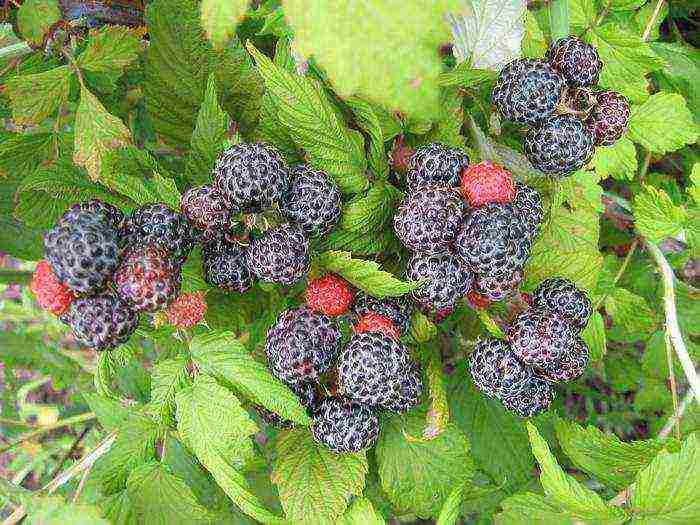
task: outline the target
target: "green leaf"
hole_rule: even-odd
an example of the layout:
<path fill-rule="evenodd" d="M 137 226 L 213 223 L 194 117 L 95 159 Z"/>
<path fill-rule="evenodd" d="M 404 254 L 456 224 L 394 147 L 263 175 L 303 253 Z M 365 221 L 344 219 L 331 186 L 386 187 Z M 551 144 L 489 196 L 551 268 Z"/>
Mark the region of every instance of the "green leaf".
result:
<path fill-rule="evenodd" d="M 17 23 L 22 36 L 36 46 L 41 48 L 45 36 L 51 27 L 61 19 L 61 12 L 57 0 L 26 0 L 19 8 L 17 15 Z"/>
<path fill-rule="evenodd" d="M 419 343 L 426 343 L 434 338 L 437 334 L 437 327 L 426 315 L 421 312 L 415 312 L 413 316 L 411 327 L 411 336 Z"/>
<path fill-rule="evenodd" d="M 54 114 L 61 104 L 65 103 L 69 96 L 72 73 L 68 66 L 60 66 L 45 72 L 27 75 L 18 75 L 8 81 L 6 85 L 7 94 L 10 100 L 13 119 L 20 125 L 38 124 Z"/>
<path fill-rule="evenodd" d="M 632 107 L 629 125 L 628 136 L 631 140 L 640 144 L 649 150 L 656 153 L 665 153 L 677 150 L 687 144 L 694 144 L 700 135 L 700 128 L 694 121 L 693 117 L 682 96 L 675 93 L 659 92 L 649 97 L 649 99 L 641 105 Z"/>
<path fill-rule="evenodd" d="M 695 114 L 695 122 L 700 124 L 700 92 L 696 87 L 700 82 L 700 52 L 697 48 L 676 43 L 655 42 L 651 44 L 652 50 L 663 59 L 664 65 L 662 70 L 654 74 L 661 91 L 676 92 L 686 98 L 689 107 Z"/>
<path fill-rule="evenodd" d="M 520 419 L 504 409 L 500 403 L 485 396 L 474 388 L 471 378 L 467 371 L 466 366 L 462 365 L 457 368 L 450 377 L 448 395 L 453 422 L 468 436 L 471 446 L 471 452 L 478 467 L 485 472 L 498 484 L 505 484 L 505 489 L 509 491 L 523 485 L 532 478 L 535 463 L 530 448 L 527 433 Z"/>
<path fill-rule="evenodd" d="M 82 85 L 80 101 L 76 112 L 75 129 L 75 142 L 73 159 L 76 165 L 84 167 L 93 180 L 99 179 L 100 175 L 102 160 L 107 151 L 127 146 L 131 143 L 131 135 L 129 130 L 120 119 L 110 114 L 99 101 L 86 87 Z"/>
<path fill-rule="evenodd" d="M 653 439 L 643 441 L 623 442 L 613 434 L 607 434 L 592 426 L 583 427 L 573 422 L 569 422 L 559 419 L 556 424 L 557 438 L 562 448 L 577 467 L 603 483 L 612 487 L 616 490 L 620 490 L 633 482 L 637 472 L 647 466 L 664 446 L 661 441 Z"/>
<path fill-rule="evenodd" d="M 129 408 L 125 407 L 120 401 L 97 394 L 87 393 L 82 393 L 82 396 L 95 414 L 99 422 L 106 431 L 110 432 L 119 430 L 125 424 L 129 421 L 132 413 Z"/>
<path fill-rule="evenodd" d="M 478 0 L 473 2 L 470 9 L 457 8 L 453 11 L 461 14 L 449 16 L 452 29 L 454 48 L 453 52 L 458 62 L 470 61 L 474 68 L 498 70 L 513 59 L 520 56 L 520 48 L 525 30 L 523 18 L 526 12 L 526 7 L 522 2 L 515 0 Z"/>
<path fill-rule="evenodd" d="M 319 241 L 318 248 L 320 250 L 351 252 L 356 255 L 369 255 L 376 254 L 387 251 L 391 251 L 390 247 L 394 246 L 396 250 L 399 249 L 398 241 L 395 236 L 392 229 L 388 229 L 383 232 L 377 232 L 373 235 L 368 235 L 362 232 L 352 232 L 338 228 L 331 232 Z"/>
<path fill-rule="evenodd" d="M 120 492 L 99 500 L 99 504 L 103 512 L 106 519 L 113 525 L 138 525 L 135 509 L 126 490 Z"/>
<path fill-rule="evenodd" d="M 76 62 L 80 68 L 91 72 L 100 73 L 120 74 L 127 67 L 137 60 L 141 46 L 139 37 L 129 28 L 122 26 L 105 26 L 95 34 L 90 35 L 87 46 L 83 52 L 76 58 Z"/>
<path fill-rule="evenodd" d="M 671 453 L 665 450 L 659 453 L 649 466 L 640 472 L 635 483 L 630 488 L 631 496 L 630 505 L 635 511 L 634 524 L 671 523 L 693 523 L 700 520 L 700 501 L 697 496 L 700 491 L 700 478 L 697 474 L 700 469 L 700 444 L 697 434 L 691 434 L 683 443 L 679 453 Z"/>
<path fill-rule="evenodd" d="M 428 380 L 428 395 L 430 402 L 430 407 L 426 415 L 426 424 L 421 437 L 426 440 L 434 439 L 443 432 L 450 419 L 450 413 L 446 391 L 445 380 L 442 363 L 441 354 L 436 346 L 431 348 L 423 347 L 423 355 L 427 354 L 425 360 L 426 375 Z"/>
<path fill-rule="evenodd" d="M 399 111 L 413 117 L 428 120 L 437 116 L 439 109 L 438 89 L 435 80 L 441 69 L 440 57 L 437 52 L 441 44 L 449 40 L 449 30 L 443 18 L 449 6 L 455 6 L 456 2 L 419 0 L 387 0 L 380 3 L 366 4 L 347 3 L 319 4 L 310 9 L 308 2 L 301 0 L 286 0 L 284 7 L 286 18 L 295 33 L 295 45 L 304 56 L 312 56 L 328 74 L 337 93 L 342 97 L 361 95 L 394 111 Z M 379 54 L 378 50 L 395 50 Z"/>
<path fill-rule="evenodd" d="M 525 25 L 525 36 L 522 42 L 522 54 L 524 57 L 535 58 L 539 58 L 545 55 L 547 50 L 547 42 L 544 33 L 539 25 L 535 16 L 530 12 L 526 10 L 524 19 Z"/>
<path fill-rule="evenodd" d="M 164 202 L 174 209 L 179 209 L 181 196 L 174 181 L 150 153 L 132 146 L 106 152 L 103 158 L 100 182 L 114 191 L 128 198 L 137 205 L 159 202 Z"/>
<path fill-rule="evenodd" d="M 232 393 L 217 384 L 211 376 L 199 374 L 193 386 L 180 391 L 176 395 L 178 430 L 182 439 L 233 502 L 247 514 L 263 523 L 283 523 L 283 521 L 270 513 L 249 490 L 242 474 L 231 465 L 232 460 L 240 460 L 251 455 L 252 447 L 250 436 L 258 429 Z"/>
<path fill-rule="evenodd" d="M 92 473 L 100 482 L 105 495 L 110 495 L 125 490 L 127 480 L 132 471 L 141 465 L 155 459 L 155 443 L 159 433 L 158 428 L 151 420 L 133 413 L 127 422 L 123 423 L 119 429 L 116 440 L 108 452 L 95 462 Z"/>
<path fill-rule="evenodd" d="M 372 261 L 353 259 L 349 252 L 329 251 L 322 254 L 316 259 L 316 263 L 330 272 L 336 273 L 358 288 L 375 297 L 382 298 L 390 296 L 401 296 L 413 290 L 419 286 L 420 282 L 405 282 L 399 280 L 391 274 L 380 269 L 379 263 Z"/>
<path fill-rule="evenodd" d="M 606 339 L 605 324 L 602 315 L 598 312 L 593 312 L 591 317 L 581 336 L 589 349 L 590 353 L 590 358 L 593 362 L 602 360 L 606 352 Z"/>
<path fill-rule="evenodd" d="M 211 174 L 218 157 L 227 147 L 227 136 L 230 126 L 230 118 L 221 108 L 218 102 L 215 78 L 213 73 L 209 79 L 204 100 L 200 107 L 194 132 L 192 136 L 190 153 L 187 164 L 188 179 L 195 185 L 205 184 L 211 181 Z"/>
<path fill-rule="evenodd" d="M 259 71 L 265 80 L 268 91 L 272 95 L 277 119 L 281 125 L 287 129 L 297 146 L 306 150 L 311 165 L 328 173 L 338 184 L 344 193 L 356 193 L 361 191 L 369 184 L 365 175 L 366 163 L 362 143 L 339 119 L 322 89 L 315 81 L 290 73 L 278 67 L 251 45 L 247 48 L 255 60 Z"/>
<path fill-rule="evenodd" d="M 248 0 L 203 0 L 201 6 L 201 21 L 207 37 L 212 43 L 214 49 L 220 50 L 227 44 L 232 37 L 235 31 L 237 22 L 247 10 Z"/>
<path fill-rule="evenodd" d="M 281 434 L 277 442 L 277 455 L 272 476 L 273 481 L 278 487 L 281 502 L 287 517 L 295 523 L 336 523 L 339 516 L 344 513 L 352 496 L 361 496 L 368 468 L 365 452 L 342 454 L 334 454 L 321 444 L 316 443 L 308 429 L 300 428 Z"/>
<path fill-rule="evenodd" d="M 610 523 L 623 523 L 626 519 L 625 511 L 619 508 L 609 506 L 599 495 L 582 485 L 574 478 L 563 471 L 550 451 L 548 444 L 541 436 L 536 427 L 529 422 L 526 423 L 533 451 L 541 469 L 540 481 L 549 500 L 575 517 L 585 521 L 590 521 Z"/>
<path fill-rule="evenodd" d="M 695 206 L 700 206 L 700 162 L 696 162 L 693 166 L 692 171 L 690 175 L 690 180 L 691 184 L 687 187 L 687 191 L 689 195 L 695 202 Z"/>
<path fill-rule="evenodd" d="M 464 483 L 455 487 L 448 497 L 445 501 L 441 509 L 436 522 L 436 525 L 455 525 L 460 516 L 462 503 L 464 495 L 465 485 Z"/>
<path fill-rule="evenodd" d="M 110 525 L 109 522 L 101 517 L 99 509 L 90 505 L 79 505 L 68 503 L 61 497 L 54 496 L 50 497 L 36 498 L 33 503 L 32 508 L 27 517 L 26 525 Z"/>
<path fill-rule="evenodd" d="M 206 334 L 195 336 L 190 343 L 190 350 L 193 358 L 199 366 L 218 378 L 232 385 L 259 404 L 287 419 L 303 425 L 307 425 L 311 422 L 296 396 L 288 387 L 272 376 L 265 365 L 254 360 L 242 344 L 231 332 L 221 331 L 212 331 Z"/>
<path fill-rule="evenodd" d="M 473 69 L 468 61 L 457 64 L 455 68 L 449 71 L 443 73 L 439 76 L 438 81 L 439 85 L 446 87 L 460 87 L 467 88 L 478 85 L 485 82 L 495 80 L 496 76 L 496 72 L 485 69 Z"/>
<path fill-rule="evenodd" d="M 474 472 L 474 464 L 469 452 L 469 442 L 464 434 L 454 424 L 448 424 L 441 435 L 430 441 L 417 441 L 409 436 L 421 435 L 425 424 L 426 410 L 415 410 L 404 416 L 391 416 L 384 421 L 380 437 L 375 450 L 382 487 L 393 504 L 399 511 L 410 511 L 423 518 L 437 515 L 446 499 L 456 485 L 463 483 L 471 478 Z"/>
<path fill-rule="evenodd" d="M 674 205 L 667 193 L 663 190 L 644 184 L 641 192 L 635 196 L 633 207 L 636 229 L 650 241 L 657 243 L 668 237 L 674 237 L 680 234 L 686 225 L 688 218 L 686 210 L 679 206 Z"/>
<path fill-rule="evenodd" d="M 588 35 L 588 40 L 597 50 L 603 63 L 599 84 L 602 87 L 616 91 L 628 98 L 633 103 L 640 103 L 648 98 L 646 74 L 662 67 L 663 63 L 651 50 L 649 46 L 641 37 L 613 24 L 608 23 L 594 28 Z"/>
<path fill-rule="evenodd" d="M 634 145 L 627 137 L 624 136 L 612 146 L 602 146 L 596 147 L 593 161 L 597 175 L 598 174 L 602 180 L 611 176 L 616 179 L 621 180 L 634 180 L 637 173 L 637 164 L 636 151 Z"/>
<path fill-rule="evenodd" d="M 394 186 L 387 182 L 379 181 L 372 185 L 366 195 L 356 198 L 344 206 L 339 225 L 342 229 L 352 232 L 369 233 L 381 230 L 391 221 L 396 204 L 401 197 L 401 193 Z"/>
<path fill-rule="evenodd" d="M 385 179 L 388 177 L 390 169 L 388 159 L 384 149 L 384 144 L 385 140 L 379 118 L 375 111 L 375 106 L 369 102 L 359 97 L 351 97 L 346 102 L 352 110 L 358 125 L 369 135 L 370 143 L 368 154 L 368 167 L 378 178 Z"/>
<path fill-rule="evenodd" d="M 207 509 L 199 504 L 192 491 L 184 481 L 174 476 L 160 463 L 154 461 L 140 466 L 132 472 L 127 482 L 127 492 L 137 514 L 139 522 L 157 525 L 169 525 L 173 523 L 203 524 L 209 522 Z"/>
<path fill-rule="evenodd" d="M 357 498 L 352 504 L 341 518 L 337 521 L 338 525 L 385 525 L 385 521 L 381 515 L 374 508 L 370 500 L 366 498 Z"/>
<path fill-rule="evenodd" d="M 187 363 L 186 358 L 182 357 L 175 358 L 162 361 L 154 365 L 151 375 L 151 410 L 158 422 L 171 426 L 175 426 L 175 421 L 174 417 L 175 407 L 174 402 L 176 393 L 186 385 L 188 376 Z"/>
<path fill-rule="evenodd" d="M 456 148 L 464 149 L 465 144 L 465 140 L 461 133 L 464 122 L 464 112 L 462 106 L 464 96 L 460 90 L 456 88 L 446 88 L 441 91 L 441 109 L 439 117 L 436 123 L 425 137 L 425 142 L 438 142 Z"/>
<path fill-rule="evenodd" d="M 647 339 L 655 329 L 657 322 L 656 313 L 650 307 L 645 299 L 623 288 L 616 288 L 604 301 L 606 313 L 613 319 L 615 331 L 609 334 L 610 338 L 632 342 Z"/>
<path fill-rule="evenodd" d="M 496 523 L 499 525 L 528 525 L 535 522 L 539 525 L 576 525 L 582 522 L 575 518 L 569 513 L 561 510 L 540 495 L 527 492 L 512 496 L 500 503 L 504 511 L 496 516 Z"/>

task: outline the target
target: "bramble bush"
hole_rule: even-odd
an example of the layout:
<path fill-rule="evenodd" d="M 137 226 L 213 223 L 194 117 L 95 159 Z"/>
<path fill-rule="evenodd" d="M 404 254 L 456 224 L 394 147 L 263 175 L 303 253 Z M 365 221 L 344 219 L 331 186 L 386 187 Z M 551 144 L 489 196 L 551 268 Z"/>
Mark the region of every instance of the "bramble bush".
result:
<path fill-rule="evenodd" d="M 0 388 L 0 501 L 5 524 L 310 523 L 375 524 L 395 522 L 476 523 L 700 523 L 700 379 L 700 293 L 697 288 L 700 247 L 700 36 L 695 2 L 655 0 L 385 0 L 369 2 L 278 0 L 20 0 L 5 3 L 0 31 L 0 220 Z M 569 62 L 564 48 L 583 50 Z"/>

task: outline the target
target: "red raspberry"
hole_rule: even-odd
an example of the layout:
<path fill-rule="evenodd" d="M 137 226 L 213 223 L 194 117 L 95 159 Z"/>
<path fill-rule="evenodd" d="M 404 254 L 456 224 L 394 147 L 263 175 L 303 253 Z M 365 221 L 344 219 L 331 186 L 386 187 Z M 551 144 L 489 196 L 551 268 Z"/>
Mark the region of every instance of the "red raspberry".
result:
<path fill-rule="evenodd" d="M 481 206 L 488 203 L 509 203 L 515 198 L 515 183 L 510 172 L 499 166 L 487 161 L 478 164 L 470 166 L 464 169 L 462 173 L 461 188 L 466 199 L 471 206 Z"/>
<path fill-rule="evenodd" d="M 400 332 L 389 318 L 373 312 L 368 312 L 359 319 L 358 323 L 354 326 L 355 333 L 374 332 L 378 332 L 383 334 L 396 340 L 400 339 Z"/>
<path fill-rule="evenodd" d="M 466 298 L 472 308 L 477 309 L 486 309 L 491 305 L 492 301 L 485 296 L 479 293 L 474 290 L 471 290 L 467 293 Z"/>
<path fill-rule="evenodd" d="M 53 272 L 50 265 L 47 261 L 43 260 L 38 263 L 30 285 L 30 289 L 36 297 L 37 301 L 41 308 L 48 311 L 57 316 L 66 312 L 75 297 L 67 286 L 60 283 Z"/>
<path fill-rule="evenodd" d="M 353 299 L 353 294 L 347 281 L 333 274 L 329 274 L 321 278 L 311 281 L 308 286 L 306 292 L 306 301 L 309 307 L 314 310 L 319 311 L 329 316 L 339 316 L 346 312 Z"/>
<path fill-rule="evenodd" d="M 171 303 L 166 312 L 168 320 L 170 324 L 179 328 L 190 328 L 196 325 L 203 319 L 207 309 L 207 304 L 203 292 L 195 292 L 193 293 L 183 294 L 179 296 Z"/>

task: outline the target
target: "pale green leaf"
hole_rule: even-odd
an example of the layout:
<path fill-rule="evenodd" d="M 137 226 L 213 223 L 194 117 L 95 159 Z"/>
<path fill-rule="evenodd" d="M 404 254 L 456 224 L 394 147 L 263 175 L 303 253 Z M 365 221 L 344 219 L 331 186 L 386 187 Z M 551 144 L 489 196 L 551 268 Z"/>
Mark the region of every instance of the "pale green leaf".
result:
<path fill-rule="evenodd" d="M 330 102 L 317 82 L 288 72 L 278 67 L 251 45 L 247 48 L 255 59 L 259 71 L 265 80 L 269 92 L 272 96 L 277 119 L 288 131 L 295 143 L 306 151 L 311 165 L 328 173 L 338 184 L 344 193 L 356 193 L 363 190 L 369 184 L 365 175 L 366 163 L 362 142 L 355 139 L 353 134 L 339 119 Z"/>
<path fill-rule="evenodd" d="M 388 182 L 379 181 L 374 184 L 365 195 L 356 198 L 343 206 L 343 212 L 339 224 L 341 228 L 347 231 L 365 233 L 380 231 L 391 221 L 396 203 L 401 197 L 401 193 Z"/>
<path fill-rule="evenodd" d="M 176 393 L 186 385 L 188 376 L 187 363 L 185 357 L 179 357 L 158 362 L 153 368 L 151 374 L 151 395 L 150 408 L 157 420 L 164 424 L 171 426 L 175 425 L 174 415 L 175 409 L 174 401 Z"/>
<path fill-rule="evenodd" d="M 136 511 L 130 499 L 127 491 L 123 490 L 110 496 L 105 497 L 99 501 L 100 508 L 102 509 L 105 517 L 111 525 L 138 525 Z"/>
<path fill-rule="evenodd" d="M 632 107 L 629 125 L 628 137 L 633 141 L 656 153 L 665 153 L 677 150 L 687 144 L 694 144 L 700 136 L 700 126 L 694 122 L 693 116 L 687 106 L 683 97 L 675 93 L 659 92 L 649 97 L 647 101 L 640 105 Z"/>
<path fill-rule="evenodd" d="M 663 63 L 651 50 L 648 43 L 644 42 L 641 37 L 613 24 L 608 23 L 594 28 L 588 35 L 589 41 L 597 50 L 603 63 L 603 68 L 600 75 L 600 86 L 619 92 L 626 97 L 633 103 L 641 103 L 648 98 L 646 74 L 662 67 Z"/>
<path fill-rule="evenodd" d="M 606 339 L 605 324 L 602 315 L 596 311 L 592 315 L 581 336 L 589 349 L 590 355 L 590 359 L 593 361 L 601 361 L 606 353 Z"/>
<path fill-rule="evenodd" d="M 381 270 L 379 264 L 373 261 L 353 259 L 349 252 L 329 251 L 322 254 L 316 259 L 316 263 L 321 267 L 342 277 L 358 288 L 375 297 L 381 298 L 391 296 L 401 296 L 420 286 L 420 282 L 405 282 L 398 279 L 388 272 Z"/>
<path fill-rule="evenodd" d="M 51 497 L 37 498 L 33 503 L 32 508 L 27 517 L 26 524 L 29 525 L 109 525 L 108 521 L 101 517 L 101 513 L 97 507 L 89 505 L 80 505 L 68 503 L 60 497 L 55 496 Z"/>
<path fill-rule="evenodd" d="M 441 69 L 440 58 L 437 52 L 441 44 L 449 40 L 449 29 L 444 19 L 448 6 L 458 3 L 444 0 L 387 0 L 371 3 L 341 2 L 315 4 L 312 9 L 305 0 L 287 0 L 284 6 L 286 18 L 295 33 L 295 45 L 303 55 L 314 58 L 327 73 L 337 93 L 342 97 L 361 95 L 394 111 L 428 120 L 438 115 L 438 90 L 435 81 Z M 382 54 L 377 50 L 393 50 Z"/>
<path fill-rule="evenodd" d="M 277 444 L 277 458 L 272 476 L 273 482 L 277 485 L 281 501 L 287 517 L 295 523 L 322 524 L 337 523 L 337 519 L 344 513 L 351 497 L 361 495 L 364 487 L 368 466 L 365 452 L 342 454 L 335 454 L 314 440 L 308 429 L 299 428 L 280 435 Z"/>
<path fill-rule="evenodd" d="M 7 95 L 9 95 L 13 118 L 19 125 L 38 124 L 55 113 L 59 106 L 67 101 L 70 90 L 72 73 L 68 66 L 60 66 L 48 71 L 29 75 L 18 75 L 8 81 L 6 85 Z"/>
<path fill-rule="evenodd" d="M 464 96 L 461 90 L 456 87 L 441 89 L 441 108 L 439 117 L 428 134 L 424 138 L 425 143 L 438 142 L 455 148 L 464 149 L 465 145 L 465 140 L 461 133 L 464 122 L 464 112 L 462 106 Z"/>
<path fill-rule="evenodd" d="M 86 48 L 76 59 L 78 66 L 88 71 L 99 73 L 108 73 L 119 72 L 136 61 L 141 47 L 139 37 L 129 28 L 122 26 L 106 26 L 96 33 L 91 35 Z"/>
<path fill-rule="evenodd" d="M 581 521 L 572 516 L 570 513 L 562 511 L 554 505 L 550 503 L 541 495 L 527 492 L 521 494 L 517 494 L 502 501 L 500 505 L 504 510 L 495 517 L 495 523 L 498 525 L 530 525 L 533 523 L 540 525 L 579 525 Z"/>
<path fill-rule="evenodd" d="M 191 141 L 191 148 L 187 166 L 189 180 L 195 185 L 205 184 L 211 182 L 211 174 L 218 157 L 227 147 L 227 136 L 230 126 L 230 118 L 221 108 L 218 102 L 215 78 L 213 73 L 209 79 L 205 96 L 199 111 L 195 128 Z"/>
<path fill-rule="evenodd" d="M 425 423 L 425 410 L 415 410 L 404 416 L 391 416 L 384 421 L 380 437 L 375 450 L 382 487 L 393 504 L 400 511 L 410 511 L 424 518 L 437 515 L 455 486 L 471 479 L 474 471 L 474 464 L 469 452 L 469 442 L 465 435 L 453 424 L 448 424 L 442 434 L 430 441 L 416 440 L 413 436 L 421 436 Z"/>
<path fill-rule="evenodd" d="M 246 11 L 248 3 L 248 0 L 203 0 L 201 4 L 201 19 L 202 25 L 207 36 L 212 43 L 214 49 L 220 50 L 229 42 L 235 32 L 237 22 L 242 18 Z"/>
<path fill-rule="evenodd" d="M 696 123 L 700 123 L 700 92 L 697 88 L 700 83 L 700 49 L 686 44 L 659 42 L 655 42 L 651 44 L 653 51 L 664 60 L 664 65 L 662 70 L 654 74 L 654 78 L 658 82 L 660 91 L 675 92 L 686 98 L 689 109 L 694 112 Z"/>
<path fill-rule="evenodd" d="M 686 210 L 679 206 L 674 205 L 669 196 L 663 189 L 659 189 L 649 185 L 643 185 L 643 189 L 635 197 L 633 207 L 636 229 L 650 241 L 657 243 L 667 237 L 674 237 L 681 233 L 686 225 L 688 218 Z"/>
<path fill-rule="evenodd" d="M 535 16 L 531 13 L 526 11 L 524 19 L 525 27 L 525 36 L 522 42 L 522 53 L 524 57 L 537 58 L 544 56 L 547 50 L 547 42 L 544 33 L 539 25 Z"/>
<path fill-rule="evenodd" d="M 82 393 L 82 395 L 92 411 L 96 414 L 97 419 L 102 427 L 109 432 L 118 430 L 130 420 L 130 409 L 124 406 L 120 401 L 97 394 L 89 393 Z"/>
<path fill-rule="evenodd" d="M 664 446 L 661 441 L 653 439 L 642 441 L 623 442 L 613 434 L 606 434 L 595 427 L 589 426 L 585 428 L 573 422 L 569 422 L 559 419 L 556 424 L 557 438 L 562 448 L 577 467 L 606 485 L 619 491 L 633 482 L 637 472 L 647 466 Z"/>
<path fill-rule="evenodd" d="M 687 191 L 691 198 L 695 201 L 695 205 L 700 206 L 700 162 L 696 162 L 693 166 L 692 171 L 690 175 L 690 180 L 691 184 L 688 186 Z"/>
<path fill-rule="evenodd" d="M 192 491 L 184 481 L 174 476 L 160 463 L 153 461 L 139 467 L 132 472 L 127 482 L 127 492 L 137 514 L 139 522 L 151 525 L 169 525 L 175 523 L 202 524 L 209 523 L 207 519 L 208 510 L 198 503 Z"/>
<path fill-rule="evenodd" d="M 411 336 L 419 343 L 426 343 L 432 339 L 437 335 L 437 327 L 426 315 L 419 311 L 414 313 L 411 325 Z"/>
<path fill-rule="evenodd" d="M 541 471 L 540 479 L 546 495 L 552 502 L 575 517 L 585 521 L 589 520 L 608 523 L 622 523 L 627 520 L 624 510 L 608 505 L 599 495 L 582 485 L 574 478 L 563 471 L 552 454 L 547 443 L 534 425 L 528 422 L 526 423 L 531 442 L 532 450 L 539 464 Z"/>
<path fill-rule="evenodd" d="M 389 228 L 381 232 L 375 232 L 373 236 L 362 232 L 352 232 L 337 228 L 331 232 L 320 240 L 318 246 L 318 250 L 323 250 L 349 252 L 359 256 L 364 255 L 371 255 L 393 250 L 398 250 L 400 245 L 393 232 L 393 228 Z"/>
<path fill-rule="evenodd" d="M 368 156 L 368 168 L 378 177 L 384 179 L 388 177 L 390 169 L 388 159 L 384 149 L 384 144 L 385 140 L 379 118 L 375 111 L 375 105 L 359 97 L 351 97 L 346 102 L 352 110 L 359 126 L 369 135 L 370 141 Z"/>
<path fill-rule="evenodd" d="M 521 56 L 521 43 L 525 34 L 524 18 L 526 11 L 526 3 L 520 0 L 473 0 L 470 7 L 464 10 L 464 14 L 450 16 L 454 46 L 454 53 L 459 63 L 469 59 L 473 67 L 481 69 L 492 69 L 497 70 L 515 58 Z"/>
<path fill-rule="evenodd" d="M 445 378 L 443 370 L 441 355 L 436 345 L 432 347 L 422 347 L 423 352 L 426 374 L 428 381 L 428 396 L 430 403 L 430 407 L 426 415 L 426 425 L 423 431 L 422 438 L 426 440 L 434 439 L 443 432 L 450 419 L 450 413 L 446 391 Z"/>
<path fill-rule="evenodd" d="M 637 164 L 636 151 L 634 145 L 627 137 L 624 136 L 612 146 L 600 146 L 595 149 L 593 161 L 597 174 L 603 179 L 610 177 L 620 180 L 632 180 L 636 177 L 637 169 Z"/>
<path fill-rule="evenodd" d="M 20 5 L 17 15 L 17 23 L 22 36 L 36 46 L 41 47 L 45 37 L 51 27 L 61 19 L 61 12 L 59 7 L 58 0 L 26 0 Z"/>
<path fill-rule="evenodd" d="M 571 26 L 578 34 L 578 32 L 596 25 L 596 20 L 598 16 L 598 11 L 596 8 L 596 4 L 587 0 L 568 0 L 569 21 Z"/>
<path fill-rule="evenodd" d="M 286 419 L 305 425 L 310 423 L 309 417 L 297 398 L 291 390 L 272 375 L 264 364 L 257 362 L 231 332 L 219 331 L 212 331 L 206 334 L 195 336 L 190 344 L 190 350 L 193 358 L 202 369 L 233 386 L 264 407 L 277 413 Z"/>
<path fill-rule="evenodd" d="M 621 339 L 632 342 L 648 338 L 654 330 L 658 321 L 656 312 L 650 307 L 646 299 L 623 288 L 616 288 L 612 293 L 608 295 L 604 302 L 606 312 L 612 318 L 616 331 L 611 333 L 610 337 L 614 339 Z"/>
<path fill-rule="evenodd" d="M 691 434 L 683 443 L 680 451 L 676 453 L 661 451 L 648 467 L 640 472 L 635 483 L 630 488 L 631 495 L 630 504 L 635 511 L 634 524 L 687 524 L 700 522 L 700 475 L 700 444 L 697 434 Z"/>
<path fill-rule="evenodd" d="M 445 501 L 436 521 L 436 525 L 455 525 L 460 515 L 462 503 L 464 496 L 465 484 L 456 486 Z"/>
<path fill-rule="evenodd" d="M 350 506 L 344 515 L 337 521 L 338 525 L 385 525 L 385 521 L 381 515 L 374 508 L 370 500 L 366 498 L 357 498 Z"/>
<path fill-rule="evenodd" d="M 131 135 L 129 130 L 120 119 L 108 113 L 101 103 L 86 87 L 82 85 L 80 100 L 76 113 L 75 126 L 75 142 L 73 159 L 76 165 L 84 167 L 93 180 L 99 179 L 100 175 L 102 160 L 107 151 L 126 146 L 131 143 Z"/>

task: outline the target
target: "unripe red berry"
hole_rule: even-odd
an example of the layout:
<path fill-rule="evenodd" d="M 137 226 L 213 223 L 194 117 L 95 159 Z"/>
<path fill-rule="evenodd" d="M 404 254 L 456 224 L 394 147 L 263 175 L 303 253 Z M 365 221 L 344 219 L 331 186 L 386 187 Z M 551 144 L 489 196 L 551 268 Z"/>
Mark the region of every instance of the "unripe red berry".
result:
<path fill-rule="evenodd" d="M 56 277 L 47 261 L 43 260 L 38 263 L 30 285 L 30 289 L 34 294 L 40 307 L 45 310 L 57 316 L 63 314 L 69 307 L 75 297 L 68 287 L 60 283 Z"/>
<path fill-rule="evenodd" d="M 512 201 L 515 196 L 515 183 L 510 172 L 502 167 L 487 161 L 485 161 L 465 168 L 462 173 L 461 185 L 462 193 L 471 206 L 481 206 L 488 203 L 507 203 Z"/>
<path fill-rule="evenodd" d="M 207 303 L 203 292 L 195 292 L 193 293 L 183 294 L 174 299 L 166 311 L 167 317 L 170 324 L 179 328 L 190 328 L 198 324 L 205 316 L 207 309 Z"/>
<path fill-rule="evenodd" d="M 338 316 L 344 314 L 348 309 L 353 299 L 353 294 L 348 282 L 334 274 L 329 274 L 321 278 L 311 281 L 308 286 L 306 292 L 306 301 L 309 307 L 314 310 L 319 311 L 329 316 Z"/>
<path fill-rule="evenodd" d="M 400 332 L 389 318 L 373 312 L 369 312 L 360 318 L 354 329 L 356 333 L 373 332 L 378 332 L 397 340 L 400 338 Z"/>

